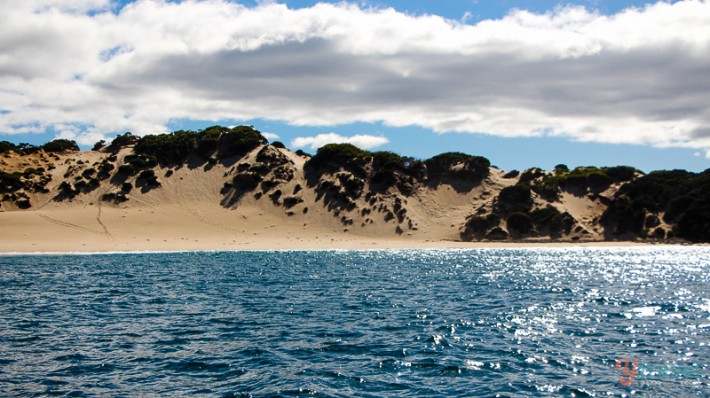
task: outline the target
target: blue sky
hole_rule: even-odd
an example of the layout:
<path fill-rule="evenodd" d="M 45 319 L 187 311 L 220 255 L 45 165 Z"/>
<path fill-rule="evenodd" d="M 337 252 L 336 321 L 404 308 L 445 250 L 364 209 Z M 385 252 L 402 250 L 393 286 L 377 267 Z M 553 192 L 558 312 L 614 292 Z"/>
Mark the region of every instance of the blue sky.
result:
<path fill-rule="evenodd" d="M 196 56 L 185 58 L 183 49 L 172 53 L 167 42 L 158 42 L 151 48 L 167 53 L 140 58 L 140 43 L 125 44 L 115 40 L 103 44 L 104 64 L 67 64 L 67 75 L 83 85 L 65 86 L 55 98 L 64 98 L 70 90 L 101 90 L 119 95 L 130 92 L 123 103 L 101 96 L 99 103 L 76 100 L 76 105 L 56 108 L 38 104 L 48 100 L 24 84 L 4 97 L 0 89 L 0 140 L 40 144 L 58 136 L 77 139 L 85 149 L 93 139 L 108 138 L 126 130 L 199 129 L 214 125 L 248 124 L 275 135 L 292 149 L 295 140 L 329 134 L 347 138 L 358 135 L 372 138 L 372 150 L 387 150 L 422 158 L 452 150 L 485 156 L 502 169 L 552 168 L 559 163 L 575 166 L 633 165 L 644 171 L 679 168 L 701 172 L 710 166 L 710 142 L 706 140 L 707 91 L 681 80 L 668 82 L 665 77 L 693 71 L 697 83 L 705 73 L 698 68 L 706 61 L 661 44 L 667 37 L 688 37 L 704 31 L 702 18 L 695 31 L 673 31 L 673 21 L 653 29 L 658 15 L 675 15 L 680 22 L 690 12 L 679 7 L 646 12 L 640 11 L 633 21 L 648 17 L 648 24 L 640 23 L 638 36 L 620 29 L 619 41 L 638 42 L 645 29 L 657 35 L 629 49 L 589 49 L 609 38 L 603 35 L 619 27 L 608 21 L 625 9 L 653 4 L 645 1 L 550 1 L 397 0 L 356 2 L 362 10 L 393 8 L 403 15 L 390 37 L 364 44 L 356 39 L 371 33 L 367 27 L 334 40 L 328 30 L 310 34 L 329 45 L 306 46 L 310 41 L 282 42 L 283 31 L 254 34 L 260 38 L 271 35 L 280 39 L 238 52 L 212 49 L 195 51 Z M 395 83 L 379 78 L 368 81 L 362 74 L 383 72 L 369 58 L 390 61 L 403 79 L 411 78 L 407 62 L 423 73 L 412 83 Z M 420 43 L 408 38 L 423 21 L 416 16 L 435 15 L 472 26 L 470 32 L 428 21 L 422 28 L 432 43 Z M 326 2 L 336 5 L 323 15 L 340 21 L 337 28 L 350 18 L 365 18 L 376 26 L 383 14 L 342 11 L 338 2 Z M 171 2 L 185 7 L 170 12 L 207 17 L 236 11 L 223 7 L 188 8 L 179 1 Z M 315 12 L 291 18 L 273 8 L 248 18 L 284 18 L 284 24 L 311 17 L 320 24 L 325 18 Z M 135 5 L 139 21 L 151 21 L 151 12 L 168 16 L 166 10 L 142 0 Z M 135 24 L 135 18 L 120 11 L 127 1 L 114 4 L 115 24 Z M 127 72 L 110 66 L 131 55 L 131 65 L 145 59 L 144 67 Z M 318 2 L 301 0 L 280 2 L 292 9 L 308 9 Z M 504 36 L 521 27 L 539 32 L 541 37 Z M 499 74 L 497 64 L 485 62 L 497 56 L 513 65 Z M 102 112 L 125 124 L 112 130 L 112 123 L 101 124 Z M 177 41 L 190 45 L 194 32 L 181 25 L 184 37 Z M 10 101 L 15 98 L 26 100 L 25 114 Z M 530 55 L 518 57 L 518 45 L 530 46 Z M 273 3 L 244 0 L 238 3 L 251 7 Z M 83 11 L 91 18 L 106 11 L 89 8 Z M 322 80 L 312 72 L 298 72 L 301 68 L 321 69 Z M 529 61 L 549 48 L 560 52 Z M 492 45 L 469 40 L 490 35 Z M 586 7 L 584 15 L 569 10 L 572 5 Z M 565 75 L 572 69 L 581 71 L 579 80 Z M 257 97 L 252 104 L 235 97 L 242 95 Z M 548 17 L 528 19 L 520 10 Z M 248 70 L 241 67 L 251 61 L 263 66 Z M 180 99 L 204 94 L 203 102 Z M 468 96 L 478 96 L 482 85 L 488 90 L 468 104 Z M 655 45 L 661 50 L 657 58 L 648 58 Z M 25 116 L 33 109 L 40 109 L 42 117 Z M 13 77 L 0 66 L 0 79 Z M 58 86 L 70 84 L 62 76 L 56 77 Z M 230 40 L 240 39 L 244 33 L 231 32 Z M 511 46 L 497 53 L 488 49 L 497 46 Z M 611 24 L 600 31 L 593 31 L 601 22 Z M 625 86 L 638 75 L 646 80 Z M 356 48 L 344 58 L 342 49 Z M 315 152 L 316 146 L 304 146 L 306 152 Z M 211 106 L 224 106 L 226 110 L 212 111 Z M 463 44 L 449 45 L 449 40 L 461 40 Z M 501 27 L 488 29 L 492 20 Z M 342 82 L 328 86 L 336 76 Z M 705 1 L 695 5 L 705 11 Z M 141 103 L 156 107 L 143 110 Z M 190 107 L 209 109 L 192 112 Z M 518 12 L 518 18 L 503 19 Z M 452 58 L 437 58 L 443 52 Z M 64 52 L 78 51 L 74 45 Z M 34 77 L 21 76 L 26 83 Z M 529 80 L 519 77 L 530 72 Z M 407 39 L 415 42 L 410 49 Z"/>
<path fill-rule="evenodd" d="M 599 166 L 631 165 L 645 172 L 656 170 L 681 168 L 698 172 L 710 167 L 709 161 L 702 156 L 692 155 L 695 151 L 676 148 L 661 149 L 640 145 L 588 143 L 578 142 L 564 138 L 505 138 L 482 134 L 452 133 L 436 134 L 422 127 L 390 128 L 381 124 L 357 123 L 332 127 L 309 126 L 305 127 L 293 126 L 280 122 L 256 119 L 242 123 L 251 125 L 263 132 L 274 132 L 280 135 L 278 139 L 290 147 L 289 143 L 298 136 L 328 133 L 334 131 L 346 136 L 364 133 L 387 136 L 390 142 L 372 150 L 385 150 L 424 159 L 440 153 L 451 151 L 460 151 L 489 158 L 494 166 L 506 170 L 524 170 L 535 166 L 551 171 L 557 164 L 565 164 L 571 167 L 584 166 Z M 209 121 L 180 121 L 172 124 L 172 129 L 191 129 L 196 130 L 212 125 Z M 239 120 L 226 121 L 225 125 L 241 124 Z M 312 148 L 300 148 L 309 153 L 316 153 Z"/>
<path fill-rule="evenodd" d="M 652 2 L 640 0 L 622 1 L 594 0 L 572 1 L 540 0 L 527 1 L 513 0 L 408 0 L 385 1 L 376 0 L 372 1 L 357 1 L 353 2 L 366 6 L 385 8 L 391 7 L 405 13 L 418 15 L 427 14 L 439 15 L 446 18 L 460 20 L 467 13 L 471 15 L 470 23 L 484 19 L 493 19 L 503 17 L 513 9 L 522 9 L 540 13 L 553 10 L 557 7 L 573 5 L 583 6 L 608 15 L 630 7 L 641 7 Z M 291 8 L 298 8 L 309 7 L 318 3 L 329 3 L 338 4 L 341 0 L 329 1 L 297 0 L 299 1 L 278 1 L 287 5 Z M 247 6 L 255 6 L 262 2 L 254 0 L 237 1 Z M 123 5 L 132 1 L 122 1 L 118 4 Z"/>

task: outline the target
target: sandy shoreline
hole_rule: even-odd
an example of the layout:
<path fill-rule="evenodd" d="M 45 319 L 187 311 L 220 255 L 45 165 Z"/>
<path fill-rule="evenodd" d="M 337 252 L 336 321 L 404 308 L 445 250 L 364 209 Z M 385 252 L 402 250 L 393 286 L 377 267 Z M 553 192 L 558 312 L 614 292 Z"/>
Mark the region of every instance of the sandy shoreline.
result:
<path fill-rule="evenodd" d="M 42 253 L 165 252 L 204 251 L 228 251 L 319 250 L 342 249 L 360 250 L 367 249 L 453 249 L 559 247 L 563 248 L 594 247 L 661 246 L 643 242 L 567 242 L 553 241 L 517 242 L 463 242 L 452 239 L 427 239 L 426 234 L 414 236 L 384 236 L 354 232 L 344 232 L 333 227 L 321 226 L 311 226 L 301 223 L 285 223 L 262 214 L 255 220 L 238 212 L 225 212 L 218 208 L 213 215 L 203 207 L 199 215 L 187 216 L 184 211 L 168 206 L 130 210 L 110 208 L 103 208 L 99 219 L 96 207 L 88 206 L 53 211 L 48 210 L 0 213 L 0 254 Z"/>
<path fill-rule="evenodd" d="M 362 251 L 371 250 L 416 250 L 457 249 L 464 250 L 487 249 L 510 249 L 563 248 L 573 249 L 577 248 L 630 247 L 682 247 L 686 245 L 672 245 L 666 244 L 660 245 L 632 242 L 594 242 L 572 243 L 553 242 L 549 243 L 510 242 L 506 243 L 486 242 L 467 243 L 463 242 L 405 242 L 369 245 L 365 242 L 350 242 L 344 245 L 326 245 L 319 242 L 313 242 L 313 244 L 302 247 L 273 247 L 257 244 L 246 244 L 232 247 L 211 245 L 184 247 L 169 247 L 163 246 L 143 247 L 132 250 L 121 250 L 111 247 L 83 247 L 77 250 L 57 250 L 53 247 L 47 250 L 39 249 L 20 248 L 23 250 L 0 250 L 0 256 L 29 255 L 96 254 L 163 253 L 202 252 L 276 252 L 346 250 Z"/>

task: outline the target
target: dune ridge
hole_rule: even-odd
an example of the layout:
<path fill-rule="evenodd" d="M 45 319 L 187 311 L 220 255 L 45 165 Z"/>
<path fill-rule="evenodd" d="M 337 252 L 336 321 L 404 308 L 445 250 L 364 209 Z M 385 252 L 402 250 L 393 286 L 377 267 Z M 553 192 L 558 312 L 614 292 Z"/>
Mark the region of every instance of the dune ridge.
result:
<path fill-rule="evenodd" d="M 624 190 L 649 177 L 631 168 L 568 170 L 507 172 L 491 167 L 488 159 L 457 153 L 443 154 L 423 162 L 386 152 L 367 152 L 346 144 L 325 146 L 313 156 L 289 150 L 277 142 L 270 144 L 252 127 L 225 128 L 218 126 L 198 132 L 177 132 L 169 135 L 144 137 L 120 136 L 108 146 L 98 145 L 91 151 L 80 151 L 72 144 L 26 150 L 6 149 L 0 157 L 0 252 L 51 252 L 312 249 L 350 248 L 485 247 L 506 245 L 573 244 L 683 243 L 689 240 L 677 237 L 678 224 L 665 214 L 675 208 L 643 209 L 641 232 L 624 217 L 636 211 Z"/>

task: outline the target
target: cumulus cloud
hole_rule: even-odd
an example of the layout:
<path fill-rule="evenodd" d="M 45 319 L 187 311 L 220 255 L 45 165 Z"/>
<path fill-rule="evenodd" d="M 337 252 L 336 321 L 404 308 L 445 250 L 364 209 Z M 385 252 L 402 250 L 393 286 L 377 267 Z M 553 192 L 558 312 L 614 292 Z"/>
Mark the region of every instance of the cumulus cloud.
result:
<path fill-rule="evenodd" d="M 710 149 L 710 0 L 689 0 L 672 3 L 663 2 L 606 16 L 578 7 L 559 8 L 542 15 L 516 9 L 502 19 L 481 21 L 471 25 L 434 16 L 410 16 L 391 9 L 362 8 L 353 4 L 318 4 L 301 10 L 266 1 L 253 8 L 222 0 L 170 2 L 139 0 L 114 13 L 109 0 L 0 0 L 0 133 L 44 132 L 58 125 L 79 127 L 78 137 L 128 131 L 140 134 L 165 131 L 169 120 L 244 120 L 257 118 L 283 121 L 296 125 L 334 125 L 355 122 L 381 122 L 390 126 L 422 126 L 438 132 L 469 132 L 508 136 L 562 136 L 583 141 Z"/>
<path fill-rule="evenodd" d="M 362 149 L 371 149 L 385 144 L 390 141 L 384 136 L 378 136 L 363 134 L 347 137 L 331 132 L 332 133 L 320 134 L 309 137 L 298 137 L 293 140 L 291 146 L 298 148 L 309 147 L 315 150 L 327 144 L 342 143 L 348 143 L 356 146 Z"/>
<path fill-rule="evenodd" d="M 75 126 L 67 126 L 60 129 L 58 135 L 57 133 L 56 138 L 60 138 L 74 140 L 81 145 L 90 146 L 102 140 L 107 140 L 106 135 L 102 133 L 94 131 L 83 131 Z"/>
<path fill-rule="evenodd" d="M 279 139 L 279 135 L 269 132 L 262 132 L 261 134 L 267 139 L 271 141 Z"/>

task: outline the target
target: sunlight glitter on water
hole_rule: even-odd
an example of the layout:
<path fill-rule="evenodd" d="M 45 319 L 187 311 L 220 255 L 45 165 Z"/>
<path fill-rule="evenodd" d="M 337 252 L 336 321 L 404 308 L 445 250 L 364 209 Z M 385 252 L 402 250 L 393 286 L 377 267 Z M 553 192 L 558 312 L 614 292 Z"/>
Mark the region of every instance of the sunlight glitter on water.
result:
<path fill-rule="evenodd" d="M 12 395 L 239 396 L 313 395 L 320 396 L 616 396 L 654 392 L 667 396 L 708 396 L 710 345 L 709 248 L 590 248 L 561 248 L 441 250 L 113 254 L 92 256 L 34 256 L 0 257 L 0 352 L 8 354 L 0 360 L 0 389 Z M 639 373 L 666 365 L 677 371 L 700 370 L 693 384 L 667 377 L 659 382 L 651 372 L 629 386 L 621 385 L 623 371 L 637 360 Z M 629 359 L 621 370 L 616 365 L 621 358 Z"/>

